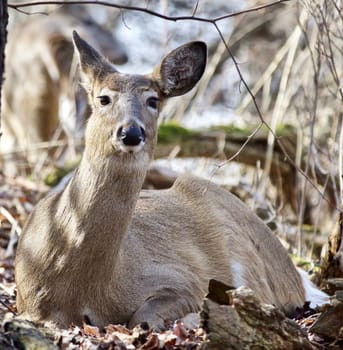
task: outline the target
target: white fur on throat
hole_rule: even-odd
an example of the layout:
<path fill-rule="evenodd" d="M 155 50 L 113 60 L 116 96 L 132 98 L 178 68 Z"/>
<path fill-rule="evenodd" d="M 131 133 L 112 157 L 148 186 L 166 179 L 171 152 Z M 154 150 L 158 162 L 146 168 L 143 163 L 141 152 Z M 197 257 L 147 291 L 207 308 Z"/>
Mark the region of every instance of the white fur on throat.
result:
<path fill-rule="evenodd" d="M 298 271 L 301 277 L 303 286 L 305 291 L 305 300 L 309 302 L 310 302 L 310 307 L 315 308 L 315 307 L 329 302 L 330 296 L 318 289 L 310 280 L 307 273 L 303 270 L 299 268 L 297 268 Z"/>

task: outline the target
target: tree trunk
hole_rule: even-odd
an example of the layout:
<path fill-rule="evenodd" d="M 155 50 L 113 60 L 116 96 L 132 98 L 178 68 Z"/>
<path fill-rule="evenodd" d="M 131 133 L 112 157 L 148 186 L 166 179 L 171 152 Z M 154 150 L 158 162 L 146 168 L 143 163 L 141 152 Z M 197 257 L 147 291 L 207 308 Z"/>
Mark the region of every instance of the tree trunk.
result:
<path fill-rule="evenodd" d="M 7 31 L 8 17 L 8 13 L 7 0 L 3 0 L 1 1 L 0 2 L 0 138 L 1 136 L 1 95 L 3 79 L 5 67 L 5 48 L 7 40 Z"/>
<path fill-rule="evenodd" d="M 333 286 L 325 286 L 328 279 L 337 278 L 343 278 L 343 213 L 341 212 L 335 226 L 333 230 L 328 237 L 327 248 L 324 255 L 322 259 L 321 268 L 321 273 L 319 277 L 319 282 L 323 283 L 327 292 L 334 294 L 335 290 L 332 291 Z"/>

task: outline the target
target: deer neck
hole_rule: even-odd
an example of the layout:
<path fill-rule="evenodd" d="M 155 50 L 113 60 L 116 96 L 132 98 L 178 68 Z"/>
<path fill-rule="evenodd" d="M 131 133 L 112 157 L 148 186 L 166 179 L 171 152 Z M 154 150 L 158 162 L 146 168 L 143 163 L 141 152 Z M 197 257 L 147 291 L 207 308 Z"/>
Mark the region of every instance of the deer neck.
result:
<path fill-rule="evenodd" d="M 82 256 L 104 258 L 104 264 L 108 263 L 109 267 L 113 267 L 119 257 L 121 244 L 126 235 L 145 176 L 149 162 L 140 163 L 131 161 L 116 162 L 110 159 L 95 164 L 90 162 L 84 157 L 77 172 L 67 189 L 67 194 L 71 208 L 70 209 L 70 217 L 77 217 L 77 222 L 73 222 L 74 228 L 67 233 L 72 235 L 68 240 L 72 242 L 72 247 L 83 250 Z M 104 256 L 104 252 L 108 251 L 109 245 L 111 248 L 111 253 Z M 124 158 L 130 158 L 130 155 L 124 155 Z"/>

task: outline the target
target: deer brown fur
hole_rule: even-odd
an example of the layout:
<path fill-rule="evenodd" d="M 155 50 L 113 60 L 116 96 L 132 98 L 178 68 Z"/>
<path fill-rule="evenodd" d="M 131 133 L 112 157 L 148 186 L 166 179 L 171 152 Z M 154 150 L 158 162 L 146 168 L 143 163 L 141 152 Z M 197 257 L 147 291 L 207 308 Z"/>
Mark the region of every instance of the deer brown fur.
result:
<path fill-rule="evenodd" d="M 109 323 L 127 323 L 131 327 L 146 320 L 152 326 L 162 326 L 165 319 L 176 319 L 199 309 L 210 279 L 216 279 L 235 287 L 242 285 L 252 288 L 262 302 L 274 304 L 289 313 L 306 300 L 301 278 L 280 242 L 261 220 L 238 199 L 227 191 L 208 181 L 189 175 L 180 176 L 171 189 L 156 191 L 140 191 L 156 142 L 158 114 L 166 98 L 188 92 L 201 77 L 206 65 L 206 45 L 201 42 L 193 42 L 178 48 L 165 57 L 152 74 L 144 76 L 121 74 L 104 58 L 75 33 L 74 40 L 79 57 L 82 76 L 93 112 L 87 124 L 85 152 L 78 170 L 64 190 L 48 196 L 39 203 L 29 218 L 19 242 L 16 259 L 17 307 L 22 314 L 36 321 L 52 321 L 61 326 L 67 326 L 72 322 L 80 324 L 86 318 L 94 325 L 103 326 Z"/>

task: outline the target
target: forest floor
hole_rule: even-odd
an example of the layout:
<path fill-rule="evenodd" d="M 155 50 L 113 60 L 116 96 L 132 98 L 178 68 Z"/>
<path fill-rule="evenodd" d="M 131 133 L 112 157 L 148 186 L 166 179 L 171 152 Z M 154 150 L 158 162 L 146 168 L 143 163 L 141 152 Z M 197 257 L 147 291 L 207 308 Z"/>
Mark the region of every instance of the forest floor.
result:
<path fill-rule="evenodd" d="M 124 325 L 109 325 L 103 329 L 84 324 L 80 326 L 71 325 L 67 330 L 40 328 L 17 318 L 17 314 L 15 302 L 14 264 L 15 248 L 18 236 L 24 223 L 35 204 L 44 194 L 49 189 L 44 186 L 37 186 L 32 182 L 23 178 L 11 179 L 0 176 L 0 320 L 2 324 L 0 331 L 0 349 L 118 349 L 122 350 L 139 349 L 144 350 L 173 349 L 216 349 L 235 348 L 239 349 L 262 348 L 274 349 L 272 342 L 265 346 L 254 344 L 253 338 L 251 344 L 232 346 L 227 345 L 229 340 L 215 340 L 216 326 L 218 330 L 219 338 L 222 331 L 218 325 L 211 321 L 211 317 L 217 319 L 216 313 L 221 311 L 209 311 L 213 305 L 204 303 L 207 311 L 202 313 L 202 328 L 186 329 L 181 322 L 169 323 L 166 330 L 162 332 L 154 332 L 146 325 L 142 325 L 132 330 L 127 329 Z M 340 349 L 342 345 L 342 321 L 338 322 L 339 327 L 328 324 L 329 332 L 318 332 L 322 335 L 314 333 L 309 330 L 322 313 L 306 307 L 297 312 L 296 321 L 297 340 L 289 343 L 287 349 L 295 348 L 314 349 Z M 248 306 L 240 316 L 250 312 L 258 314 L 258 325 L 260 334 L 266 334 L 267 339 L 274 332 L 291 337 L 295 334 L 292 329 L 291 334 L 285 330 L 295 326 L 275 309 L 272 313 L 260 305 L 244 293 L 234 295 L 235 300 L 240 300 L 241 306 L 245 303 L 247 306 L 253 300 L 253 312 Z M 262 316 L 266 311 L 269 318 L 266 329 L 261 322 Z M 305 341 L 306 346 L 298 347 L 300 332 L 301 342 Z M 335 318 L 343 316 L 340 307 L 339 312 L 335 314 Z M 271 325 L 275 321 L 277 325 L 273 331 Z M 281 341 L 279 349 L 286 348 Z M 247 332 L 240 322 L 241 331 Z M 330 322 L 338 321 L 331 317 Z M 227 333 L 224 326 L 224 338 Z M 249 323 L 254 323 L 251 316 Z M 285 322 L 287 327 L 283 329 Z"/>

